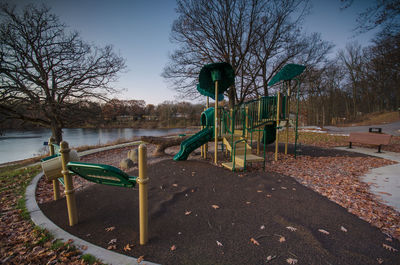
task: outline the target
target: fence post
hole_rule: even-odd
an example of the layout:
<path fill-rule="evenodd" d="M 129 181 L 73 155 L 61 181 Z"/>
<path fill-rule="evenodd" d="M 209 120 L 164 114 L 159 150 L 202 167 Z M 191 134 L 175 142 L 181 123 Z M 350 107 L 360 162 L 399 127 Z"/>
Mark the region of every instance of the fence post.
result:
<path fill-rule="evenodd" d="M 57 179 L 53 179 L 55 180 L 52 180 L 53 188 L 53 199 L 55 200 L 59 200 L 60 198 L 60 188 L 59 183 Z M 49 140 L 49 144 L 50 156 L 51 156 L 55 154 L 55 152 L 53 144 L 55 143 L 55 141 L 53 137 L 50 137 Z"/>
<path fill-rule="evenodd" d="M 142 144 L 139 147 L 139 178 L 136 180 L 139 184 L 139 219 L 140 241 L 140 245 L 145 245 L 148 241 L 148 187 L 148 183 L 149 179 L 147 175 L 147 150 L 146 145 Z"/>
<path fill-rule="evenodd" d="M 69 154 L 70 150 L 67 142 L 63 141 L 60 144 L 60 149 L 62 165 L 62 173 L 64 178 L 65 188 L 65 192 L 67 204 L 68 213 L 69 221 L 69 225 L 72 226 L 78 223 L 78 218 L 74 190 L 73 182 L 72 177 L 67 168 L 67 165 L 70 159 Z"/>

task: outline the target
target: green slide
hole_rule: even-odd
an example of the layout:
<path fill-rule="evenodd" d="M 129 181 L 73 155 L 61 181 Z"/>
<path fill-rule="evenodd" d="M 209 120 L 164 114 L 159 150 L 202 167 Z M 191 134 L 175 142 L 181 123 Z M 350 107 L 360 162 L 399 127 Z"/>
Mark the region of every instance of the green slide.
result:
<path fill-rule="evenodd" d="M 186 160 L 190 153 L 202 145 L 213 139 L 213 127 L 211 126 L 205 128 L 197 133 L 191 137 L 182 142 L 180 146 L 180 150 L 173 158 L 175 161 Z"/>

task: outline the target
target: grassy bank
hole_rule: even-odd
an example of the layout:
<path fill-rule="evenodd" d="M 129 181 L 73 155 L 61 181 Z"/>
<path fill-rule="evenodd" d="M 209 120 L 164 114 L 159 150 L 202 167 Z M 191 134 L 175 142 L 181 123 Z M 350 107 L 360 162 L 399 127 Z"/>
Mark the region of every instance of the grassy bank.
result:
<path fill-rule="evenodd" d="M 80 250 L 76 249 L 71 242 L 62 242 L 58 240 L 54 240 L 52 236 L 49 232 L 34 225 L 26 208 L 25 203 L 25 190 L 31 181 L 41 170 L 39 166 L 21 168 L 16 170 L 14 166 L 1 168 L 0 173 L 0 195 L 1 199 L 0 204 L 1 213 L 0 218 L 0 233 L 2 237 L 0 244 L 0 264 L 50 264 L 61 264 L 90 264 L 82 254 Z"/>

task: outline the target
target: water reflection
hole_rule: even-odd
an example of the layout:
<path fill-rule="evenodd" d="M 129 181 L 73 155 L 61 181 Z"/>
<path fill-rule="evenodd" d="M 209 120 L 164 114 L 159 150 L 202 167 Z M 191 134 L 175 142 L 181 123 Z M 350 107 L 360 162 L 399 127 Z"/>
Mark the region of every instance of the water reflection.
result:
<path fill-rule="evenodd" d="M 47 141 L 51 135 L 51 131 L 48 129 L 40 129 L 25 131 L 13 130 L 3 131 L 3 135 L 0 138 L 0 163 L 2 163 L 24 159 L 33 157 L 45 152 L 45 148 L 43 143 Z M 160 136 L 188 131 L 188 129 L 134 129 L 128 128 L 106 129 L 89 129 L 75 128 L 73 129 L 63 129 L 63 139 L 69 143 L 71 147 L 75 147 L 85 145 L 93 145 L 104 144 L 121 139 L 130 139 L 136 136 Z"/>

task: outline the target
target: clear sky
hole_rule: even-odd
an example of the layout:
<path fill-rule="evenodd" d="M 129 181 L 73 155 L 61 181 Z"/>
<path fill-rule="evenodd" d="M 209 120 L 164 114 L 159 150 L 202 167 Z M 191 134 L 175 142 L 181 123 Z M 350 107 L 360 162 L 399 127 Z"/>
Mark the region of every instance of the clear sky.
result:
<path fill-rule="evenodd" d="M 118 82 L 114 84 L 116 88 L 125 89 L 122 93 L 114 97 L 121 99 L 140 99 L 145 100 L 147 104 L 158 104 L 166 100 L 178 100 L 174 91 L 169 88 L 161 76 L 162 71 L 168 60 L 168 54 L 172 52 L 174 48 L 169 39 L 172 23 L 177 16 L 175 12 L 176 0 L 35 0 L 0 0 L 21 6 L 31 2 L 36 3 L 43 2 L 52 8 L 52 12 L 59 16 L 60 20 L 68 25 L 71 29 L 79 31 L 83 39 L 99 46 L 111 44 L 116 52 L 126 59 L 127 71 L 121 74 Z M 347 42 L 356 41 L 363 46 L 368 46 L 372 33 L 355 36 L 352 30 L 355 26 L 357 14 L 373 4 L 374 0 L 355 0 L 351 7 L 342 11 L 340 9 L 340 0 L 311 0 L 313 7 L 312 11 L 303 28 L 308 32 L 320 32 L 323 39 L 331 42 L 336 45 L 334 53 L 340 48 L 344 48 Z"/>

